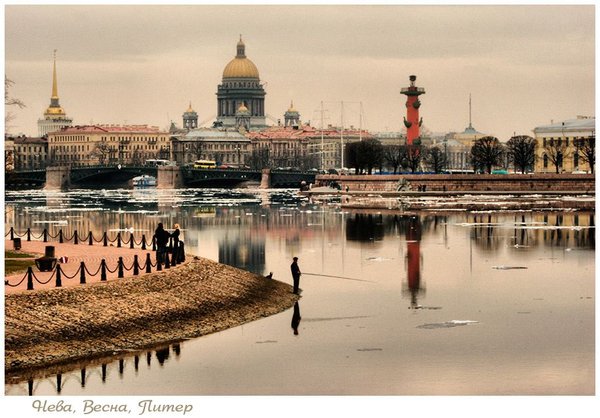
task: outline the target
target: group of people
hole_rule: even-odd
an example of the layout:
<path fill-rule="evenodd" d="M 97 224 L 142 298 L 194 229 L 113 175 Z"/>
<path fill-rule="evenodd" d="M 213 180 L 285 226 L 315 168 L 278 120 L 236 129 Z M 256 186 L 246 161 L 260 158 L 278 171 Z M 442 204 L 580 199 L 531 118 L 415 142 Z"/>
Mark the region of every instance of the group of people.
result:
<path fill-rule="evenodd" d="M 180 226 L 176 223 L 174 226 L 174 231 L 170 233 L 164 229 L 163 223 L 159 223 L 155 232 L 154 236 L 156 240 L 156 259 L 157 263 L 164 264 L 169 252 L 168 246 L 171 239 L 172 239 L 172 256 L 177 263 L 183 262 L 185 259 L 185 252 L 183 246 L 183 241 L 181 237 Z"/>

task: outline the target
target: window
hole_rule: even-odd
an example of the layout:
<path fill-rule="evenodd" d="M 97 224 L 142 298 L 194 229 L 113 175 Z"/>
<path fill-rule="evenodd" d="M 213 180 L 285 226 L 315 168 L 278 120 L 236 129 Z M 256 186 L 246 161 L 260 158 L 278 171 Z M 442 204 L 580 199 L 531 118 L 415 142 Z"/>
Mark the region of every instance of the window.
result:
<path fill-rule="evenodd" d="M 545 153 L 543 156 L 543 166 L 544 168 L 548 168 L 548 157 Z"/>

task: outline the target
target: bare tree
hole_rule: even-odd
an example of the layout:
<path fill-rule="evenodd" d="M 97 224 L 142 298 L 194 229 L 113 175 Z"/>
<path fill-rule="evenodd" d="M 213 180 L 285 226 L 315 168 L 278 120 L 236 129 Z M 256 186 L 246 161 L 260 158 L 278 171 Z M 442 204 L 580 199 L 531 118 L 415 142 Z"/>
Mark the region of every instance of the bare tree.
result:
<path fill-rule="evenodd" d="M 403 146 L 403 165 L 406 165 L 413 173 L 418 171 L 420 165 L 423 157 L 423 153 L 426 152 L 426 148 L 423 145 L 417 144 Z"/>
<path fill-rule="evenodd" d="M 401 165 L 402 159 L 402 152 L 400 145 L 387 145 L 383 147 L 383 159 L 389 166 L 393 168 L 393 173 L 396 174 L 398 169 Z"/>
<path fill-rule="evenodd" d="M 15 84 L 12 80 L 8 79 L 5 74 L 5 109 L 7 109 L 11 106 L 15 106 L 19 108 L 23 108 L 27 106 L 20 100 L 16 98 L 10 97 L 9 92 L 10 87 Z M 15 118 L 15 116 L 11 111 L 6 110 L 5 115 L 5 127 L 9 127 L 9 122 Z"/>
<path fill-rule="evenodd" d="M 437 173 L 442 172 L 448 165 L 447 156 L 445 152 L 438 147 L 434 146 L 429 149 L 426 153 L 424 160 L 431 170 Z"/>
<path fill-rule="evenodd" d="M 595 161 L 595 136 L 593 133 L 590 137 L 584 138 L 579 138 L 575 140 L 576 152 L 580 155 L 582 160 L 589 165 L 590 171 L 593 175 L 594 171 Z"/>
<path fill-rule="evenodd" d="M 503 163 L 504 147 L 496 137 L 488 136 L 477 139 L 471 149 L 471 161 L 475 170 L 481 170 L 491 174 L 492 167 L 500 165 Z"/>
<path fill-rule="evenodd" d="M 554 165 L 556 173 L 558 174 L 563 165 L 563 161 L 570 156 L 570 154 L 565 141 L 562 140 L 562 138 L 556 139 L 553 138 L 546 141 L 544 148 L 545 155 L 549 162 L 550 162 Z"/>
<path fill-rule="evenodd" d="M 522 135 L 510 138 L 506 145 L 506 149 L 509 161 L 514 165 L 515 172 L 519 171 L 522 173 L 533 170 L 535 159 L 535 152 L 536 140 L 529 136 Z"/>

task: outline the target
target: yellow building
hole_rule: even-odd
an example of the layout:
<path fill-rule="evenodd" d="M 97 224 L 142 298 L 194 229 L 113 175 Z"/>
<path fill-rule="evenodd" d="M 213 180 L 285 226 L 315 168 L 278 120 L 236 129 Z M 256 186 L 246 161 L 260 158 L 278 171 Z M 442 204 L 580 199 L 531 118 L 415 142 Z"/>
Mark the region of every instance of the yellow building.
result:
<path fill-rule="evenodd" d="M 558 173 L 567 172 L 581 172 L 579 171 L 591 172 L 589 164 L 582 159 L 582 153 L 579 148 L 582 139 L 590 138 L 594 136 L 595 128 L 595 117 L 577 116 L 577 118 L 541 126 L 536 127 L 533 131 L 537 142 L 536 147 L 536 151 L 535 173 L 556 173 L 558 168 Z"/>
<path fill-rule="evenodd" d="M 48 133 L 48 164 L 94 165 L 111 164 L 142 164 L 148 159 L 171 159 L 171 150 L 169 133 L 161 131 L 156 126 L 140 125 L 87 125 L 62 128 L 60 131 Z"/>

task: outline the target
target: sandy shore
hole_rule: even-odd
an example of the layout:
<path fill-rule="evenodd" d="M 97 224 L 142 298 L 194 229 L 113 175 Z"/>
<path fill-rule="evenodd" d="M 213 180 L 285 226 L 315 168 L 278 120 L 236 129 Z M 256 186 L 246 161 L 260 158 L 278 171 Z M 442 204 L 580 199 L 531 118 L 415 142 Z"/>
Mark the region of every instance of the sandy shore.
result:
<path fill-rule="evenodd" d="M 187 263 L 168 270 L 118 280 L 75 287 L 48 289 L 5 295 L 5 374 L 9 375 L 39 368 L 145 348 L 209 334 L 281 312 L 293 306 L 298 297 L 293 294 L 290 285 L 197 257 Z"/>

